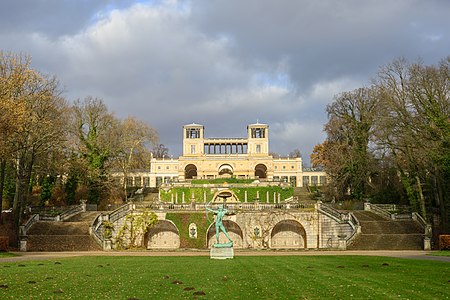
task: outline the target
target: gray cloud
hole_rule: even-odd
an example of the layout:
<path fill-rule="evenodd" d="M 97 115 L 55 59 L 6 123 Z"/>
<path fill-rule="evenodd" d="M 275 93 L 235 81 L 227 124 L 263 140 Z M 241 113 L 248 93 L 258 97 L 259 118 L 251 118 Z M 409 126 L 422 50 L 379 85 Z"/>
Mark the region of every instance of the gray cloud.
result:
<path fill-rule="evenodd" d="M 7 1 L 0 12 L 0 47 L 4 50 L 27 52 L 32 56 L 35 67 L 44 72 L 56 75 L 67 90 L 67 97 L 71 100 L 89 95 L 101 97 L 116 114 L 122 117 L 132 115 L 147 122 L 159 131 L 162 142 L 168 146 L 172 154 L 179 155 L 181 150 L 181 126 L 193 122 L 204 124 L 209 137 L 245 137 L 246 125 L 259 121 L 270 125 L 271 151 L 286 154 L 297 147 L 302 151 L 306 162 L 314 145 L 324 140 L 322 129 L 326 119 L 325 108 L 335 94 L 368 84 L 380 66 L 400 56 L 412 59 L 422 57 L 426 63 L 435 63 L 449 54 L 450 39 L 445 29 L 450 27 L 447 14 L 450 9 L 450 2 L 409 0 L 347 1 L 224 1 L 130 1 L 22 1 Z"/>

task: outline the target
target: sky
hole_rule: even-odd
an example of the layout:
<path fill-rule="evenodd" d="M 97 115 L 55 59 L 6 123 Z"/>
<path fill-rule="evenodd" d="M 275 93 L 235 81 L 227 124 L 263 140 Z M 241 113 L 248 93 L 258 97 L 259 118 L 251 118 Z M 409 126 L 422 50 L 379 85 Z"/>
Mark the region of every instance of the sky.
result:
<path fill-rule="evenodd" d="M 369 85 L 381 67 L 400 57 L 413 61 L 420 59 L 426 64 L 436 64 L 450 54 L 450 0 L 271 0 L 194 0 L 190 1 L 84 0 L 0 0 L 0 50 L 31 55 L 34 69 L 58 77 L 68 102 L 91 96 L 101 98 L 112 112 L 121 119 L 131 116 L 146 122 L 158 131 L 161 141 L 175 158 L 182 153 L 182 125 L 194 123 L 205 125 L 205 137 L 246 137 L 246 126 L 257 122 L 269 124 L 270 151 L 286 155 L 299 148 L 307 165 L 314 145 L 323 142 L 326 136 L 322 129 L 327 120 L 326 108 L 339 93 Z"/>

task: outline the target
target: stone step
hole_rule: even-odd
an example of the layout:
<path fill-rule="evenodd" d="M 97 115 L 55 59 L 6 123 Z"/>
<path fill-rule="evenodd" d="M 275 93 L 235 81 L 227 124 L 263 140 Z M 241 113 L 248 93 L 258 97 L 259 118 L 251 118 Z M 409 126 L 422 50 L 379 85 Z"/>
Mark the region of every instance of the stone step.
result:
<path fill-rule="evenodd" d="M 418 222 L 411 220 L 404 220 L 402 221 L 360 221 L 361 229 L 362 234 L 421 234 L 425 231 Z"/>
<path fill-rule="evenodd" d="M 356 238 L 347 248 L 349 250 L 423 250 L 423 234 L 359 234 Z"/>
<path fill-rule="evenodd" d="M 293 192 L 293 196 L 298 198 L 300 202 L 301 201 L 313 200 L 311 199 L 313 199 L 311 194 L 306 187 L 295 187 Z"/>
<path fill-rule="evenodd" d="M 65 221 L 63 222 L 92 222 L 96 219 L 95 218 L 101 213 L 97 211 L 90 211 L 88 212 L 82 212 L 74 216 L 73 216 Z"/>
<path fill-rule="evenodd" d="M 157 193 L 151 193 L 147 194 L 144 198 L 143 201 L 147 201 L 152 202 L 158 201 L 158 198 L 159 194 Z"/>
<path fill-rule="evenodd" d="M 101 248 L 90 235 L 29 235 L 27 241 L 27 251 L 34 251 L 38 252 L 43 251 L 50 252 L 73 251 L 101 251 Z"/>
<path fill-rule="evenodd" d="M 354 211 L 353 213 L 357 219 L 361 222 L 362 221 L 385 221 L 390 220 L 375 213 L 370 211 Z"/>
<path fill-rule="evenodd" d="M 61 222 L 43 221 L 39 221 L 33 225 L 27 233 L 27 235 L 85 235 L 89 235 L 89 228 L 92 222 Z"/>

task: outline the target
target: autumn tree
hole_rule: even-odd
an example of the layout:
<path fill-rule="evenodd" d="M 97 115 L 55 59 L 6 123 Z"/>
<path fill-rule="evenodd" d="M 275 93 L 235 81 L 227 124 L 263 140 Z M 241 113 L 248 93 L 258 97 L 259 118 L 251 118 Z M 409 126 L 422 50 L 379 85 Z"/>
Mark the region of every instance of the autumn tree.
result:
<path fill-rule="evenodd" d="M 1 88 L 0 92 L 2 111 L 4 107 L 8 115 L 1 115 L 2 121 L 1 131 L 2 139 L 0 150 L 2 154 L 2 185 L 4 178 L 4 169 L 7 160 L 11 160 L 16 171 L 15 190 L 13 206 L 14 223 L 17 228 L 21 220 L 23 209 L 27 203 L 30 189 L 32 174 L 36 166 L 36 162 L 64 140 L 65 136 L 65 115 L 67 106 L 64 99 L 60 97 L 60 91 L 58 82 L 56 78 L 43 75 L 31 68 L 31 59 L 27 56 L 1 52 L 0 56 Z"/>
<path fill-rule="evenodd" d="M 326 168 L 330 162 L 329 161 L 327 157 L 328 142 L 326 140 L 322 143 L 318 144 L 315 145 L 311 154 L 310 157 L 311 164 L 313 168 Z"/>
<path fill-rule="evenodd" d="M 0 210 L 3 206 L 3 193 L 5 185 L 5 180 L 7 165 L 13 157 L 14 151 L 12 142 L 14 135 L 18 132 L 25 117 L 25 110 L 24 103 L 19 100 L 19 89 L 26 77 L 27 78 L 30 66 L 30 58 L 20 55 L 0 51 Z M 0 223 L 2 223 L 2 218 L 0 213 Z"/>

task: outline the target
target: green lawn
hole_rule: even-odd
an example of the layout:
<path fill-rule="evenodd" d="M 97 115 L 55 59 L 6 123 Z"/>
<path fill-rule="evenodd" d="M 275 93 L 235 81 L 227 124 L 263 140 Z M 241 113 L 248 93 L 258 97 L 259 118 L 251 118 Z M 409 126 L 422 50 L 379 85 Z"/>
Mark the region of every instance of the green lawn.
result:
<path fill-rule="evenodd" d="M 443 262 L 387 258 L 383 257 L 341 256 L 301 256 L 237 257 L 232 260 L 212 260 L 207 257 L 123 257 L 91 257 L 62 259 L 57 261 L 28 261 L 17 263 L 0 262 L 0 299 L 185 299 L 295 299 L 448 299 L 450 295 L 450 263 Z M 205 295 L 194 295 L 194 293 L 204 293 Z"/>
<path fill-rule="evenodd" d="M 8 252 L 0 252 L 0 258 L 5 257 L 13 257 L 18 255 Z"/>
<path fill-rule="evenodd" d="M 440 251 L 432 252 L 431 255 L 436 256 L 450 256 L 450 250 L 444 250 Z"/>

